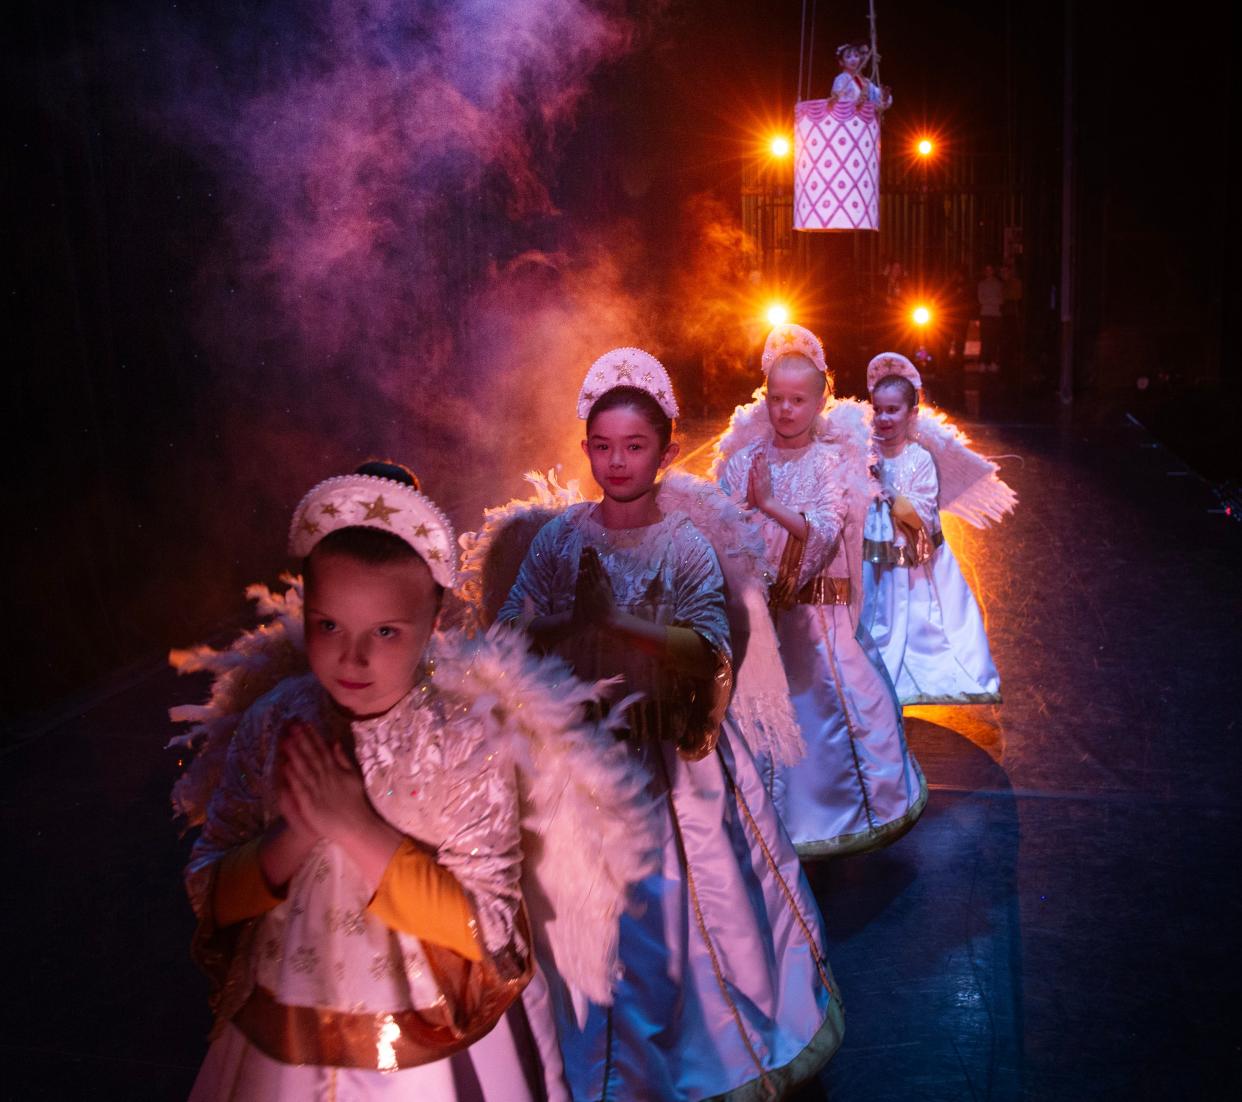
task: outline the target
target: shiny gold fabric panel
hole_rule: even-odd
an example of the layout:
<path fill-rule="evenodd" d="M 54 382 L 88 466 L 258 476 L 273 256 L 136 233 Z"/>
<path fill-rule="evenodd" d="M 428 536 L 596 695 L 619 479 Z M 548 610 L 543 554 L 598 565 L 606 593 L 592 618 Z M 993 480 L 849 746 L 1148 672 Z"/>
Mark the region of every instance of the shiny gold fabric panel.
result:
<path fill-rule="evenodd" d="M 899 546 L 890 541 L 881 541 L 865 539 L 863 550 L 864 561 L 878 565 L 894 565 L 908 567 L 920 565 L 928 560 L 944 542 L 943 533 L 938 530 L 931 533 L 920 531 L 918 544 L 913 553 L 907 545 Z"/>
<path fill-rule="evenodd" d="M 850 578 L 818 576 L 809 582 L 798 592 L 798 604 L 817 605 L 849 605 L 851 597 L 851 585 Z"/>
<path fill-rule="evenodd" d="M 698 761 L 712 753 L 716 746 L 732 693 L 734 679 L 732 662 L 725 653 L 717 651 L 716 656 L 716 670 L 711 680 L 696 683 L 687 723 L 678 740 L 678 753 L 684 760 Z"/>
<path fill-rule="evenodd" d="M 426 1064 L 460 1051 L 490 1032 L 533 975 L 533 956 L 528 955 L 523 973 L 505 981 L 490 961 L 473 963 L 436 946 L 424 942 L 424 952 L 438 978 L 444 997 L 436 1007 L 389 1012 L 354 1013 L 280 1004 L 268 990 L 258 986 L 232 1021 L 256 1047 L 272 1058 L 290 1064 L 310 1064 L 328 1067 L 353 1067 L 389 1071 Z"/>
<path fill-rule="evenodd" d="M 806 541 L 791 534 L 787 533 L 777 578 L 769 590 L 769 608 L 774 617 L 778 612 L 792 608 L 797 601 L 797 584 L 801 573 L 802 563 L 806 547 Z"/>

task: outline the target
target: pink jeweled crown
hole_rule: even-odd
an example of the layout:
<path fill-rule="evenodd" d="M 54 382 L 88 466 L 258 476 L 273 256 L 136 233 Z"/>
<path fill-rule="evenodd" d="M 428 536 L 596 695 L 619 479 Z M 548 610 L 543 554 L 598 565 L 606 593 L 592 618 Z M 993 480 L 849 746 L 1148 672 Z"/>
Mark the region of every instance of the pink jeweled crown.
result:
<path fill-rule="evenodd" d="M 761 365 L 764 376 L 768 375 L 774 363 L 784 355 L 800 355 L 808 359 L 822 373 L 827 377 L 828 371 L 823 346 L 818 337 L 806 328 L 792 323 L 786 323 L 773 328 L 766 339 L 762 355 Z"/>
<path fill-rule="evenodd" d="M 917 391 L 922 388 L 922 382 L 920 374 L 910 359 L 900 353 L 890 352 L 882 352 L 873 358 L 868 365 L 866 377 L 868 392 L 872 392 L 880 379 L 890 375 L 897 375 L 910 381 Z"/>
<path fill-rule="evenodd" d="M 581 387 L 577 405 L 578 417 L 585 420 L 595 402 L 607 391 L 623 386 L 635 387 L 650 394 L 669 418 L 675 419 L 679 413 L 671 382 L 663 365 L 651 354 L 633 347 L 622 347 L 610 351 L 599 357 L 590 368 Z"/>

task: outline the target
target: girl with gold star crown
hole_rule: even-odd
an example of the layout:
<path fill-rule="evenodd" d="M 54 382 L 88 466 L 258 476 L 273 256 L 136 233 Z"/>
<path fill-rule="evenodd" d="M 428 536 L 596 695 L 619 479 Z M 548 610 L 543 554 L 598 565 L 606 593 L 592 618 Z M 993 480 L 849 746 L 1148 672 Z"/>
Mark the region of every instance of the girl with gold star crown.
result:
<path fill-rule="evenodd" d="M 738 511 L 713 484 L 668 469 L 679 451 L 671 436 L 677 406 L 667 374 L 654 356 L 623 347 L 598 358 L 581 387 L 577 414 L 587 423 L 583 447 L 603 498 L 587 502 L 571 487 L 543 481 L 539 499 L 491 511 L 483 530 L 465 543 L 482 617 L 524 624 L 537 648 L 563 655 L 581 677 L 617 680 L 614 692 L 642 694 L 628 714 L 624 745 L 653 775 L 652 793 L 662 808 L 661 867 L 638 886 L 636 907 L 622 918 L 620 974 L 612 1008 L 592 1007 L 583 1019 L 555 991 L 557 1031 L 570 1095 L 578 1102 L 603 1098 L 681 1100 L 780 1097 L 827 1061 L 841 1041 L 843 1014 L 828 964 L 817 906 L 763 786 L 753 748 L 791 760 L 800 749 L 769 621 L 753 580 L 761 554 Z M 498 585 L 533 518 L 544 518 L 507 595 L 495 609 Z"/>
<path fill-rule="evenodd" d="M 900 353 L 886 352 L 875 356 L 868 366 L 867 381 L 874 412 L 874 433 L 883 490 L 868 513 L 865 536 L 866 580 L 865 625 L 879 648 L 902 704 L 999 703 L 1000 679 L 992 659 L 983 618 L 977 602 L 942 531 L 940 510 L 950 511 L 979 528 L 999 520 L 1016 506 L 1017 496 L 998 476 L 996 464 L 973 452 L 965 435 L 936 410 L 920 409 L 921 376 L 912 362 Z"/>
<path fill-rule="evenodd" d="M 868 506 L 878 489 L 871 475 L 866 409 L 859 403 L 833 400 L 827 365 L 819 338 L 801 326 L 789 324 L 776 327 L 768 336 L 761 360 L 766 383 L 749 406 L 739 408 L 716 446 L 715 470 L 723 488 L 750 510 L 764 540 L 771 583 L 770 600 L 793 702 L 808 753 L 802 761 L 774 769 L 773 795 L 778 810 L 801 856 L 824 857 L 860 852 L 888 844 L 909 830 L 925 808 L 928 788 L 906 741 L 900 710 L 877 650 L 858 625 L 862 595 L 861 530 Z"/>
<path fill-rule="evenodd" d="M 529 655 L 523 635 L 499 629 L 480 639 L 435 630 L 443 595 L 455 582 L 456 547 L 451 524 L 402 467 L 374 463 L 315 486 L 296 508 L 290 550 L 303 561 L 304 581 L 282 596 L 254 587 L 271 624 L 242 636 L 229 650 L 174 653 L 179 669 L 210 669 L 218 675 L 207 706 L 174 710 L 174 719 L 198 721 L 185 740 L 200 750 L 174 790 L 174 805 L 199 831 L 185 879 L 199 921 L 194 954 L 214 981 L 215 1035 L 190 1097 L 197 1100 L 427 1099 L 436 1102 L 531 1102 L 545 1097 L 544 1080 L 560 1074 L 555 1047 L 537 1051 L 528 1024 L 550 1014 L 545 984 L 533 965 L 536 940 L 558 965 L 557 983 L 579 1003 L 611 1003 L 621 914 L 630 888 L 655 866 L 657 813 L 644 791 L 649 779 L 606 730 L 582 721 L 598 690 L 575 679 L 563 662 Z"/>

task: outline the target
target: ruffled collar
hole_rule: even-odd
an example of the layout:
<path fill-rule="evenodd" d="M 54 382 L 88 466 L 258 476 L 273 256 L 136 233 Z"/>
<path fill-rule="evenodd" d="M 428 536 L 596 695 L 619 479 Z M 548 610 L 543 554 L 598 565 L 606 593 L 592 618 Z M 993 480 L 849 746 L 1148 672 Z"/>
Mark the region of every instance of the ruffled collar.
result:
<path fill-rule="evenodd" d="M 686 519 L 685 514 L 679 511 L 671 511 L 663 514 L 659 520 L 651 524 L 633 528 L 608 528 L 595 517 L 595 502 L 587 503 L 569 518 L 594 543 L 615 549 L 643 547 L 654 539 L 663 541 L 671 531 Z"/>
<path fill-rule="evenodd" d="M 764 443 L 767 457 L 769 462 L 786 463 L 795 462 L 803 458 L 811 452 L 819 441 L 815 438 L 800 448 L 792 449 L 779 447 L 775 444 L 774 435 L 769 435 Z"/>
<path fill-rule="evenodd" d="M 354 753 L 360 767 L 366 775 L 374 766 L 391 766 L 396 751 L 408 743 L 419 724 L 417 714 L 426 709 L 433 694 L 431 664 L 428 663 L 409 692 L 388 710 L 380 715 L 351 721 L 350 728 L 354 741 Z"/>

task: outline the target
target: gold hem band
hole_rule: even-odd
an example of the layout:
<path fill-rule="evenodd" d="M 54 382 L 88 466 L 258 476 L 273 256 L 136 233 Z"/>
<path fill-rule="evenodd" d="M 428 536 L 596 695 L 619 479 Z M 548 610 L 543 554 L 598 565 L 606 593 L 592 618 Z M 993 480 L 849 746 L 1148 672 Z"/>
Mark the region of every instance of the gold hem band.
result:
<path fill-rule="evenodd" d="M 900 817 L 877 827 L 831 839 L 795 844 L 795 849 L 801 859 L 808 860 L 847 856 L 864 853 L 886 847 L 904 836 L 915 824 L 925 809 L 928 797 L 928 790 L 925 778 L 919 771 L 920 791 L 915 803 Z"/>
<path fill-rule="evenodd" d="M 844 1035 L 844 1008 L 839 999 L 834 997 L 827 1008 L 825 1018 L 816 1033 L 793 1059 L 781 1067 L 768 1070 L 765 1077 L 753 1079 L 724 1093 L 707 1098 L 703 1102 L 767 1102 L 774 1097 L 781 1098 L 788 1092 L 811 1079 L 836 1054 Z"/>

